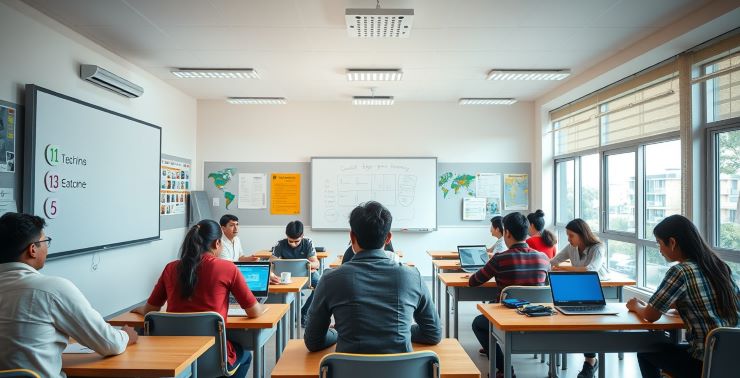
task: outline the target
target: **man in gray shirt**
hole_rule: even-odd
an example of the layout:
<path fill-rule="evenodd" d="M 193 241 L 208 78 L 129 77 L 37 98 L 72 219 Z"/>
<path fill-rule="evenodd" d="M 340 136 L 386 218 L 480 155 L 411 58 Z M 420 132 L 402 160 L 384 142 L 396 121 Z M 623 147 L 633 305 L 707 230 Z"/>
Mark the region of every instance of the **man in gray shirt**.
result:
<path fill-rule="evenodd" d="M 358 251 L 353 259 L 337 268 L 324 274 L 314 293 L 314 301 L 310 308 L 304 340 L 307 348 L 311 351 L 321 350 L 337 343 L 336 352 L 376 354 L 409 352 L 413 350 L 411 342 L 436 345 L 441 339 L 441 326 L 436 312 L 433 307 L 431 296 L 418 270 L 394 262 L 388 258 L 383 249 L 384 245 L 390 242 L 392 217 L 389 211 L 379 203 L 373 201 L 358 206 L 350 214 L 350 234 L 353 250 Z M 330 328 L 332 314 L 335 320 L 335 328 Z"/>

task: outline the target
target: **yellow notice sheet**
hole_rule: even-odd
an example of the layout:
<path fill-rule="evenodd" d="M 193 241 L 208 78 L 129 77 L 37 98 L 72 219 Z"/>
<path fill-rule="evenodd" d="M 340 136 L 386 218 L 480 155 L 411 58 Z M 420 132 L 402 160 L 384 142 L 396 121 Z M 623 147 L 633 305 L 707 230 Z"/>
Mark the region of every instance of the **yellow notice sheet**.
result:
<path fill-rule="evenodd" d="M 271 173 L 270 206 L 270 213 L 277 215 L 291 215 L 300 213 L 300 173 Z"/>

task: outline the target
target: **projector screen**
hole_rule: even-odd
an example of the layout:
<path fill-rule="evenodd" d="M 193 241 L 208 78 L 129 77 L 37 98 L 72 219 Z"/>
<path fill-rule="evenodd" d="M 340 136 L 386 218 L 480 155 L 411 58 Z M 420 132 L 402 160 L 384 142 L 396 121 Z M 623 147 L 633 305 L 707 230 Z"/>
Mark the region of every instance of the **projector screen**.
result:
<path fill-rule="evenodd" d="M 53 239 L 49 249 L 50 258 L 159 239 L 159 185 L 161 141 L 161 128 L 139 120 L 33 85 L 26 85 L 26 109 L 24 189 L 24 211 L 40 216 L 48 222 L 44 233 Z"/>

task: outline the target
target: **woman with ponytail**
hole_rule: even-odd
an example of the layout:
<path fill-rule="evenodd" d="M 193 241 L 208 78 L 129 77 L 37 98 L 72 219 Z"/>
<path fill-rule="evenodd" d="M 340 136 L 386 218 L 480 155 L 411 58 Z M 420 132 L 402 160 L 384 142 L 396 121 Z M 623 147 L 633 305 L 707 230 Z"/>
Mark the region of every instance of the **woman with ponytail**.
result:
<path fill-rule="evenodd" d="M 660 252 L 668 262 L 679 262 L 669 269 L 660 285 L 647 303 L 633 297 L 627 304 L 628 309 L 649 322 L 657 321 L 663 314 L 678 313 L 686 324 L 688 345 L 669 346 L 665 351 L 649 353 L 638 353 L 637 357 L 643 377 L 660 377 L 660 370 L 670 373 L 674 377 L 700 377 L 702 372 L 705 336 L 713 329 L 719 327 L 740 327 L 740 291 L 733 279 L 731 270 L 707 244 L 691 221 L 680 215 L 672 215 L 660 222 L 653 230 Z"/>
<path fill-rule="evenodd" d="M 527 217 L 530 224 L 529 227 L 529 233 L 530 237 L 526 240 L 527 244 L 533 249 L 545 253 L 549 259 L 554 257 L 557 251 L 557 237 L 550 231 L 545 228 L 544 212 L 538 208 L 534 213 L 530 213 Z"/>
<path fill-rule="evenodd" d="M 247 286 L 244 278 L 233 262 L 217 258 L 222 252 L 222 230 L 217 222 L 210 220 L 203 220 L 188 230 L 180 250 L 180 259 L 171 262 L 166 265 L 146 304 L 131 311 L 144 315 L 151 311 L 159 311 L 166 301 L 168 312 L 197 312 L 212 311 L 220 313 L 226 323 L 229 304 L 229 294 L 233 294 L 238 303 L 246 312 L 248 317 L 258 317 L 264 310 Z M 236 370 L 232 377 L 242 378 L 246 376 L 251 360 L 251 353 L 243 349 L 241 345 L 229 341 L 227 347 L 229 370 Z"/>

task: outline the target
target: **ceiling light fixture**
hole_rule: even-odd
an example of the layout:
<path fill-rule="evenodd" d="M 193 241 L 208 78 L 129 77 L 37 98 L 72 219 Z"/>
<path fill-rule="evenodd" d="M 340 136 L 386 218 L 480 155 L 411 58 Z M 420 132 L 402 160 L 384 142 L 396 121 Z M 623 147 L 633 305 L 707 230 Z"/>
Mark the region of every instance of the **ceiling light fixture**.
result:
<path fill-rule="evenodd" d="M 399 81 L 403 78 L 403 73 L 401 69 L 347 69 L 346 73 L 348 81 Z"/>
<path fill-rule="evenodd" d="M 256 70 L 250 68 L 228 69 L 197 68 L 196 68 L 179 68 L 171 70 L 172 74 L 180 78 L 217 78 L 240 79 L 259 79 L 260 77 Z"/>
<path fill-rule="evenodd" d="M 562 80 L 570 75 L 570 70 L 564 69 L 492 69 L 487 76 L 487 80 Z"/>
<path fill-rule="evenodd" d="M 517 102 L 517 100 L 513 98 L 460 98 L 458 103 L 461 105 L 511 105 Z"/>
<path fill-rule="evenodd" d="M 375 96 L 375 88 L 371 88 L 371 96 L 353 96 L 353 105 L 368 106 L 388 106 L 394 104 L 394 97 L 390 96 Z"/>
<path fill-rule="evenodd" d="M 278 105 L 287 104 L 286 98 L 282 97 L 229 97 L 227 100 L 228 103 L 233 104 L 264 105 Z"/>
<path fill-rule="evenodd" d="M 408 38 L 413 24 L 414 9 L 381 9 L 379 0 L 377 0 L 375 9 L 346 9 L 345 16 L 347 30 L 349 37 L 356 38 Z"/>

